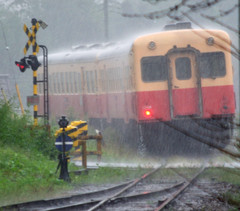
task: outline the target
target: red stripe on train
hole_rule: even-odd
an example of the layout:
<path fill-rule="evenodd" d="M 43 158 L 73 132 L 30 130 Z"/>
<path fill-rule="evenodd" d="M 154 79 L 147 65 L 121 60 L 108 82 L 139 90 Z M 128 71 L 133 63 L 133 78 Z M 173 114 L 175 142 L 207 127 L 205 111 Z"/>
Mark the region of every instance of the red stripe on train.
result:
<path fill-rule="evenodd" d="M 172 114 L 175 119 L 182 116 L 199 116 L 202 106 L 202 118 L 210 118 L 214 116 L 223 115 L 233 115 L 235 112 L 235 98 L 234 96 L 233 85 L 228 86 L 202 87 L 201 93 L 198 92 L 198 90 L 194 88 L 186 89 L 174 89 L 172 92 Z M 154 120 L 168 121 L 171 120 L 170 107 L 170 100 L 168 90 L 162 90 L 164 91 L 137 92 L 138 118 L 139 121 Z M 145 113 L 148 110 L 152 111 L 150 116 L 146 116 Z M 199 98 L 199 93 L 203 97 Z"/>

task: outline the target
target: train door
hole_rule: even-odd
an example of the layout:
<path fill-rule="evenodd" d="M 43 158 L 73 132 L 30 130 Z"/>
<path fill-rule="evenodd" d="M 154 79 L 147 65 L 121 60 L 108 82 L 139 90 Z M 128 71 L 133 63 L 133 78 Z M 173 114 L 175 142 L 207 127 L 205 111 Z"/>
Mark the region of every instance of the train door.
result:
<path fill-rule="evenodd" d="M 198 83 L 198 77 L 196 61 L 196 56 L 194 52 L 190 51 L 181 51 L 177 52 L 173 52 L 168 55 L 169 63 L 169 94 L 170 98 L 171 114 L 172 118 L 179 118 L 187 116 L 200 116 L 201 110 L 201 94 L 200 83 Z"/>

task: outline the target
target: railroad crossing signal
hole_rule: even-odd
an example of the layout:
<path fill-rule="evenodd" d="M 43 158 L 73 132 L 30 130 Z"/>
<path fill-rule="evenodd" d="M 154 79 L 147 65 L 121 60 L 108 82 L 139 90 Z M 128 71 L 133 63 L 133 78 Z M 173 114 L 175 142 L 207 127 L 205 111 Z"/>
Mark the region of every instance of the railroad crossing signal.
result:
<path fill-rule="evenodd" d="M 33 54 L 36 55 L 39 50 L 39 47 L 37 43 L 36 42 L 36 34 L 40 26 L 39 22 L 34 18 L 33 18 L 31 22 L 32 24 L 32 33 L 31 33 L 25 23 L 23 29 L 25 33 L 26 33 L 29 38 L 29 39 L 24 48 L 24 54 L 25 56 L 27 52 L 31 44 L 32 46 Z"/>
<path fill-rule="evenodd" d="M 37 21 L 34 17 L 31 21 L 32 25 L 32 27 L 30 28 L 32 32 L 30 32 L 30 31 L 26 25 L 25 23 L 23 29 L 29 38 L 23 50 L 25 56 L 30 46 L 32 45 L 32 53 L 33 55 L 28 56 L 30 57 L 25 57 L 18 62 L 19 61 L 15 61 L 15 64 L 19 67 L 21 72 L 24 72 L 30 65 L 33 71 L 33 94 L 34 98 L 37 98 L 37 83 L 40 81 L 37 81 L 37 70 L 40 65 L 41 65 L 38 61 L 36 56 L 39 50 L 39 47 L 36 41 L 36 34 L 40 26 L 41 26 L 44 30 L 47 26 L 48 25 L 41 20 Z M 43 61 L 44 67 L 44 75 L 46 71 L 47 73 L 47 59 L 46 61 L 47 54 L 47 50 L 45 46 L 41 45 L 39 46 L 44 49 L 44 57 Z M 33 112 L 34 118 L 34 123 L 35 127 L 38 123 L 37 119 L 39 115 L 38 114 L 38 105 L 34 104 Z M 45 109 L 45 93 L 47 92 L 47 99 L 48 97 L 48 89 L 47 91 L 44 87 L 44 109 Z M 40 82 L 44 82 L 44 86 L 45 87 L 45 83 L 48 83 L 48 79 L 44 78 L 44 80 Z M 44 111 L 44 118 L 45 116 L 45 110 Z"/>
<path fill-rule="evenodd" d="M 34 71 L 37 70 L 40 65 L 41 65 L 38 61 L 37 57 L 34 55 L 30 55 L 29 57 L 25 57 L 20 60 L 20 62 L 16 61 L 15 62 L 15 63 L 19 68 L 21 72 L 25 72 L 26 69 L 30 67 L 32 67 L 30 68 Z"/>

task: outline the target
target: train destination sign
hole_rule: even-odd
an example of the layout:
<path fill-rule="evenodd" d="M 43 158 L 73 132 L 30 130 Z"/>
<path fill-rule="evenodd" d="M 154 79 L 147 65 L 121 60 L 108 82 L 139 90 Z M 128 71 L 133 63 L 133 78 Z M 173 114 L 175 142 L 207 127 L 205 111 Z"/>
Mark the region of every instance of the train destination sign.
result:
<path fill-rule="evenodd" d="M 57 137 L 55 143 L 56 148 L 60 151 L 62 152 L 65 151 L 65 152 L 70 150 L 71 149 L 73 145 L 73 141 L 69 136 L 65 135 L 65 137 L 61 137 L 63 136 L 61 135 Z M 65 149 L 64 151 L 63 146 L 65 143 Z"/>

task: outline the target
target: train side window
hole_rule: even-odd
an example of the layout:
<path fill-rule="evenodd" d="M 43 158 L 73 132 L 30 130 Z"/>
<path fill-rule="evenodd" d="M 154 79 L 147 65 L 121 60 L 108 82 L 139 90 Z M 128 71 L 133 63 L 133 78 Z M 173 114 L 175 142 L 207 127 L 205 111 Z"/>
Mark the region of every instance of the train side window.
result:
<path fill-rule="evenodd" d="M 82 84 L 81 77 L 81 73 L 77 73 L 78 79 L 78 85 L 77 83 L 78 86 L 77 93 L 82 93 Z"/>
<path fill-rule="evenodd" d="M 62 89 L 61 92 L 62 94 L 65 93 L 65 89 L 64 78 L 64 72 L 60 72 L 60 81 Z"/>
<path fill-rule="evenodd" d="M 53 83 L 53 93 L 56 94 L 57 93 L 56 88 L 57 90 L 56 85 L 57 87 L 56 82 L 57 82 L 56 77 L 57 74 L 55 73 L 53 73 L 53 79 L 52 77 Z"/>
<path fill-rule="evenodd" d="M 111 89 L 112 85 L 112 73 L 111 68 L 110 68 L 106 70 L 108 76 L 108 80 L 107 91 L 108 93 Z"/>
<path fill-rule="evenodd" d="M 70 93 L 69 90 L 69 72 L 65 72 L 64 76 L 65 78 L 65 89 L 66 87 L 65 93 Z"/>
<path fill-rule="evenodd" d="M 93 73 L 94 77 L 93 80 L 95 88 L 95 91 L 93 91 L 97 93 L 99 90 L 98 83 L 99 85 L 98 80 L 98 74 L 96 69 Z"/>
<path fill-rule="evenodd" d="M 167 58 L 164 56 L 155 56 L 151 57 L 143 57 L 141 60 L 141 66 L 142 80 L 145 82 L 162 81 L 167 80 L 168 70 L 167 62 Z"/>
<path fill-rule="evenodd" d="M 199 63 L 199 70 L 202 78 L 212 78 L 221 77 L 225 76 L 226 72 L 225 61 L 225 56 L 223 52 L 212 52 L 210 53 L 202 53 L 200 54 Z"/>
<path fill-rule="evenodd" d="M 53 78 L 52 73 L 51 76 L 50 74 L 48 78 L 49 82 L 49 93 L 53 94 L 51 93 L 53 93 L 53 89 L 52 88 L 53 84 L 51 83 L 53 83 L 52 78 Z"/>
<path fill-rule="evenodd" d="M 53 92 L 56 94 L 60 93 L 58 91 L 59 83 L 58 85 L 59 82 L 58 77 L 58 73 L 53 73 L 53 77 L 54 75 L 53 80 L 54 87 Z"/>
<path fill-rule="evenodd" d="M 91 92 L 90 87 L 90 73 L 88 70 L 86 73 L 87 89 L 87 92 L 90 93 Z"/>
<path fill-rule="evenodd" d="M 180 57 L 175 60 L 176 76 L 178 80 L 186 80 L 191 78 L 191 62 L 189 58 L 187 57 Z"/>
<path fill-rule="evenodd" d="M 106 68 L 104 65 L 104 69 L 102 71 L 102 84 L 103 92 L 107 92 L 108 81 L 107 78 L 108 77 Z"/>
<path fill-rule="evenodd" d="M 60 81 L 60 77 L 59 73 L 56 73 L 55 78 L 57 85 L 57 93 L 60 94 L 61 92 L 61 86 Z"/>
<path fill-rule="evenodd" d="M 72 87 L 73 83 L 72 76 L 72 72 L 68 72 L 68 81 L 69 93 L 73 93 L 73 85 Z"/>
<path fill-rule="evenodd" d="M 76 93 L 78 92 L 78 84 L 77 79 L 78 81 L 77 73 L 76 72 L 72 72 L 73 82 L 73 92 Z"/>
<path fill-rule="evenodd" d="M 75 72 L 71 72 L 71 85 L 72 93 L 74 94 L 76 93 L 75 89 L 76 91 L 75 86 L 76 82 L 75 81 Z"/>
<path fill-rule="evenodd" d="M 94 72 L 92 71 L 90 72 L 91 84 L 90 82 L 91 86 L 91 89 L 92 93 L 95 93 L 95 81 Z"/>
<path fill-rule="evenodd" d="M 74 72 L 70 72 L 70 81 L 71 93 L 75 93 L 75 89 L 74 84 L 75 84 L 74 79 Z"/>

